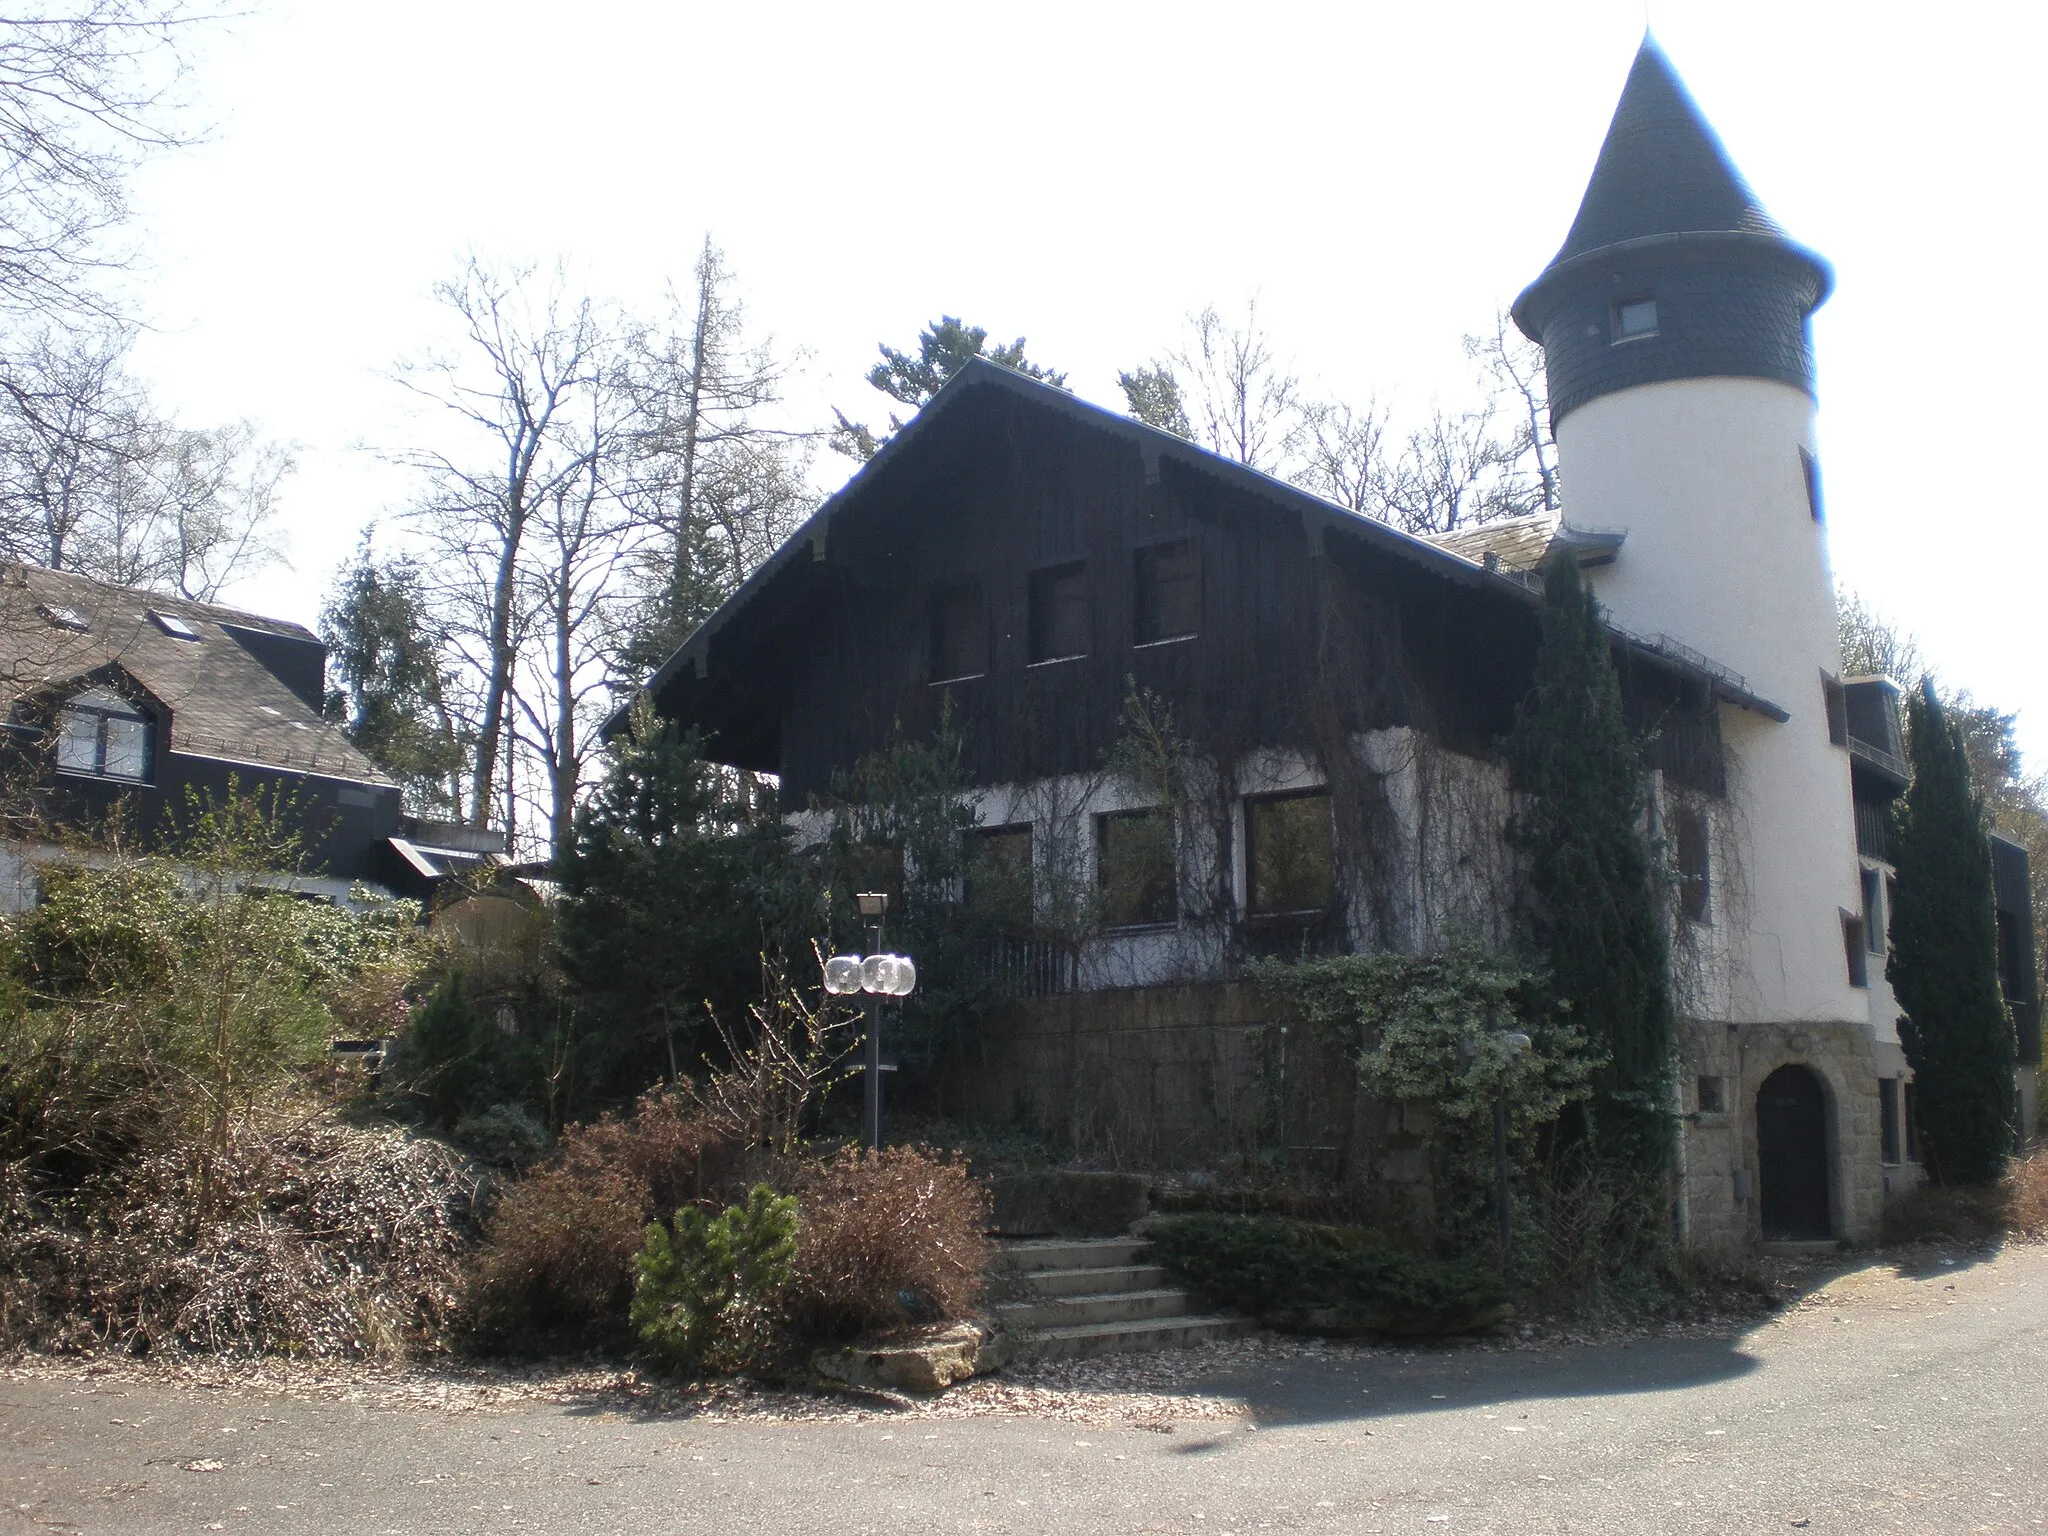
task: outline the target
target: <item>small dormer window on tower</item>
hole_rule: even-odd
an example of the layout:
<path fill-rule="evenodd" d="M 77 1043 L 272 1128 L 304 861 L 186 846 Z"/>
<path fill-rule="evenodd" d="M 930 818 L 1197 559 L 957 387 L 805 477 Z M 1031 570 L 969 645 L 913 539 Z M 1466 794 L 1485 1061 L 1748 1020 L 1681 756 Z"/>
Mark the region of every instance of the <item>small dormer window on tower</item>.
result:
<path fill-rule="evenodd" d="M 71 772 L 136 782 L 147 782 L 151 775 L 151 724 L 131 702 L 103 689 L 93 689 L 73 697 L 59 710 L 56 721 L 55 743 L 57 767 Z"/>
<path fill-rule="evenodd" d="M 1612 339 L 1617 343 L 1653 336 L 1658 330 L 1657 304 L 1653 294 L 1639 294 L 1615 303 Z"/>

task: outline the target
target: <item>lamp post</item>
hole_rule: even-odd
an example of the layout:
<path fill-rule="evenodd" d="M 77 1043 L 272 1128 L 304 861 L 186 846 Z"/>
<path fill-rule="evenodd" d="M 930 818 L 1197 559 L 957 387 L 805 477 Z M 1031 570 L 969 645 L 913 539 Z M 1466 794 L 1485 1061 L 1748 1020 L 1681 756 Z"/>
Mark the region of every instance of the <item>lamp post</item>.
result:
<path fill-rule="evenodd" d="M 869 955 L 835 955 L 823 961 L 824 990 L 835 995 L 865 994 L 864 1091 L 863 1141 L 870 1151 L 881 1150 L 881 1061 L 879 1043 L 880 1004 L 883 997 L 905 997 L 915 988 L 916 968 L 908 957 L 881 952 L 888 899 L 886 893 L 857 893 L 856 902 L 870 935 Z"/>

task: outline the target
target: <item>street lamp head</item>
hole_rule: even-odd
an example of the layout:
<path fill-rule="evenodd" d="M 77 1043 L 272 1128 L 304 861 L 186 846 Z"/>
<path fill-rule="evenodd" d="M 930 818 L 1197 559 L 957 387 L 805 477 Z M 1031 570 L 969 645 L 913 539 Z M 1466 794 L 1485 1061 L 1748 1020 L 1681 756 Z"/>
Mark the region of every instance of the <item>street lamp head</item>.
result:
<path fill-rule="evenodd" d="M 864 892 L 856 894 L 857 907 L 861 916 L 867 919 L 879 919 L 886 915 L 888 904 L 888 896 L 886 892 Z"/>
<path fill-rule="evenodd" d="M 846 995 L 861 991 L 862 985 L 863 960 L 861 956 L 835 955 L 825 960 L 823 967 L 825 991 L 835 995 Z"/>

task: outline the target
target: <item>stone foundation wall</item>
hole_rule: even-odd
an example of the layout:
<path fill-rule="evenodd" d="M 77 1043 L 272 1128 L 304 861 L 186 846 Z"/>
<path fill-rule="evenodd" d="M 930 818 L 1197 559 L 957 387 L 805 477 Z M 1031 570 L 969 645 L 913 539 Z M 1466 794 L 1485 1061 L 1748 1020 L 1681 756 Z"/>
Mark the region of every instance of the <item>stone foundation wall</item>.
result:
<path fill-rule="evenodd" d="M 1756 1110 L 1758 1092 L 1771 1073 L 1786 1065 L 1806 1066 L 1822 1081 L 1830 1152 L 1829 1200 L 1834 1236 L 1854 1242 L 1873 1241 L 1880 1231 L 1885 1199 L 1917 1182 L 1917 1170 L 1910 1165 L 1887 1170 L 1882 1163 L 1878 1077 L 1901 1075 L 1903 1064 L 1881 1063 L 1867 1025 L 1857 1022 L 1730 1025 L 1718 1022 L 1693 1022 L 1684 1030 L 1682 1100 L 1686 1115 L 1681 1192 L 1681 1218 L 1688 1247 L 1727 1252 L 1746 1252 L 1761 1239 Z M 1719 1080 L 1722 1109 L 1702 1107 L 1701 1079 Z"/>

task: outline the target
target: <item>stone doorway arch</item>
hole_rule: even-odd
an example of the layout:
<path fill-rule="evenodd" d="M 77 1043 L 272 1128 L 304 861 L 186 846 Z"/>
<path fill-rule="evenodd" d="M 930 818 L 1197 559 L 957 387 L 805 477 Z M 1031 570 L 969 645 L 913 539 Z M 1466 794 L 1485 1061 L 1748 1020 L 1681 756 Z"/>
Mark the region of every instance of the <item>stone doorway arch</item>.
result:
<path fill-rule="evenodd" d="M 1762 1237 L 1766 1240 L 1824 1240 L 1834 1235 L 1830 1195 L 1831 1151 L 1825 1090 L 1818 1075 L 1803 1065 L 1781 1066 L 1766 1078 L 1757 1093 L 1756 1115 Z"/>

